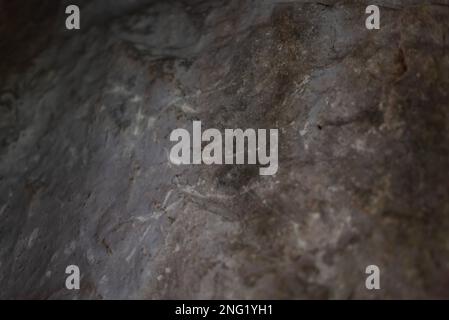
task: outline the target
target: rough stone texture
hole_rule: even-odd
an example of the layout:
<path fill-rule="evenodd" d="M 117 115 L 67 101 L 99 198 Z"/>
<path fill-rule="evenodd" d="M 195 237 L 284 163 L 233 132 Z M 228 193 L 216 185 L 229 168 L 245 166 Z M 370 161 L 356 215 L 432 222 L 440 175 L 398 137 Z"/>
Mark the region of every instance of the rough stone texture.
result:
<path fill-rule="evenodd" d="M 449 35 L 449 10 L 448 1 L 375 1 L 381 5 L 381 31 L 365 30 L 365 6 L 374 1 L 193 1 L 115 1 L 82 3 L 82 31 L 64 31 L 64 1 L 58 11 L 55 1 L 2 1 L 0 107 L 0 298 L 66 299 L 111 298 L 340 298 L 449 298 Z M 173 166 L 168 160 L 170 132 L 177 127 L 191 128 L 192 120 L 202 120 L 204 128 L 280 128 L 279 171 L 274 177 L 260 177 L 256 166 Z M 77 264 L 82 272 L 81 291 L 74 292 L 64 289 L 66 265 Z M 381 291 L 365 290 L 365 266 L 372 264 L 381 267 Z"/>

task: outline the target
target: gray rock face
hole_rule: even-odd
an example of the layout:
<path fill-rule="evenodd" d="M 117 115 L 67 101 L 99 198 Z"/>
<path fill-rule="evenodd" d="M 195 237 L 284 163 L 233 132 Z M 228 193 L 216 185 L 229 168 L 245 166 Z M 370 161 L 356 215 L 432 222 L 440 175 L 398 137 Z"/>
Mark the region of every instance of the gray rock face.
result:
<path fill-rule="evenodd" d="M 58 11 L 49 1 L 34 5 L 27 1 L 12 8 L 16 14 L 0 27 L 2 55 L 0 89 L 0 298 L 66 299 L 195 298 L 331 298 L 449 298 L 449 6 L 447 1 L 381 1 L 381 30 L 372 32 L 365 28 L 365 1 L 243 1 L 123 1 L 113 6 L 109 0 L 82 5 L 82 30 L 65 31 L 63 3 Z M 169 162 L 170 132 L 175 128 L 191 128 L 193 120 L 201 120 L 204 128 L 279 128 L 279 172 L 274 176 L 259 176 L 257 165 L 215 166 L 198 165 L 176 166 Z M 81 289 L 73 292 L 65 289 L 65 266 L 77 264 L 81 271 Z M 381 268 L 381 291 L 367 291 L 365 268 L 373 263 Z"/>

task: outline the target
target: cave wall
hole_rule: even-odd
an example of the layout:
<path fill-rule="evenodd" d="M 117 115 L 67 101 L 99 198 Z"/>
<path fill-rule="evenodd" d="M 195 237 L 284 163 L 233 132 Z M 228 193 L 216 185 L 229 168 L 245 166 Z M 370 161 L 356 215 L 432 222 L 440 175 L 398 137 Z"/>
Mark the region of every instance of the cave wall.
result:
<path fill-rule="evenodd" d="M 412 298 L 449 298 L 449 143 L 449 7 L 446 1 L 377 1 L 381 9 L 381 30 L 371 32 L 364 27 L 366 1 L 196 1 L 174 1 L 78 2 L 81 8 L 81 31 L 65 31 L 64 1 L 1 3 L 2 20 L 0 102 L 0 299 L 92 299 L 303 298 L 345 299 Z M 279 170 L 275 176 L 260 176 L 255 166 L 177 166 L 169 163 L 170 133 L 174 128 L 191 128 L 193 120 L 201 120 L 204 128 L 279 128 Z M 382 290 L 365 290 L 365 266 L 372 264 L 381 267 Z M 81 290 L 71 292 L 64 287 L 66 265 L 77 264 L 81 271 Z"/>

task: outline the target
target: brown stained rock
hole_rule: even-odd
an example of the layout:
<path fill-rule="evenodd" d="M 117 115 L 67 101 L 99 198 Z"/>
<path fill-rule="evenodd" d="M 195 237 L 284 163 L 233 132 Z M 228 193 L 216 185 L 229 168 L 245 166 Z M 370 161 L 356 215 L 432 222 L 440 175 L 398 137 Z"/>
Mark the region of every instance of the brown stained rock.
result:
<path fill-rule="evenodd" d="M 449 98 L 449 8 L 444 1 L 381 1 L 381 31 L 365 30 L 365 1 L 213 1 L 133 2 L 132 7 L 102 9 L 100 5 L 83 6 L 87 27 L 70 35 L 55 26 L 56 37 L 41 51 L 33 51 L 34 58 L 25 70 L 11 71 L 1 90 L 16 88 L 13 94 L 1 96 L 2 128 L 19 118 L 14 137 L 1 130 L 0 187 L 0 298 L 181 298 L 185 299 L 208 298 L 339 298 L 448 298 L 449 224 Z M 191 128 L 192 120 L 201 120 L 205 128 L 280 128 L 279 171 L 274 177 L 260 177 L 256 166 L 175 166 L 168 161 L 170 131 L 177 128 Z M 63 289 L 66 265 L 77 264 L 82 273 L 81 291 L 73 292 Z M 372 263 L 381 268 L 381 291 L 365 290 L 365 268 Z"/>

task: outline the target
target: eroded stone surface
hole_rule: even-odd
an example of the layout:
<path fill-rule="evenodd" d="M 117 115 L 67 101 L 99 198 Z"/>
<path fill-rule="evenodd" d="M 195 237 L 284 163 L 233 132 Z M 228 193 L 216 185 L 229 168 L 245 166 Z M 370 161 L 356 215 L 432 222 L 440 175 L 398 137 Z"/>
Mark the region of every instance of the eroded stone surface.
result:
<path fill-rule="evenodd" d="M 110 6 L 101 1 L 82 7 L 82 32 L 64 32 L 63 11 L 35 23 L 55 32 L 32 37 L 29 48 L 2 64 L 1 98 L 0 201 L 0 298 L 417 298 L 448 297 L 449 278 L 449 152 L 449 96 L 449 8 L 446 1 L 382 1 L 382 29 L 374 32 L 365 29 L 364 1 L 263 1 L 130 1 Z M 190 128 L 193 120 L 201 120 L 205 128 L 280 128 L 279 171 L 275 177 L 260 177 L 255 166 L 175 166 L 169 163 L 170 131 L 180 127 Z M 64 288 L 66 265 L 75 264 L 82 270 L 81 290 L 73 293 Z M 380 266 L 382 291 L 365 290 L 365 267 L 371 263 Z M 16 41 L 9 37 L 1 45 L 10 47 Z"/>

